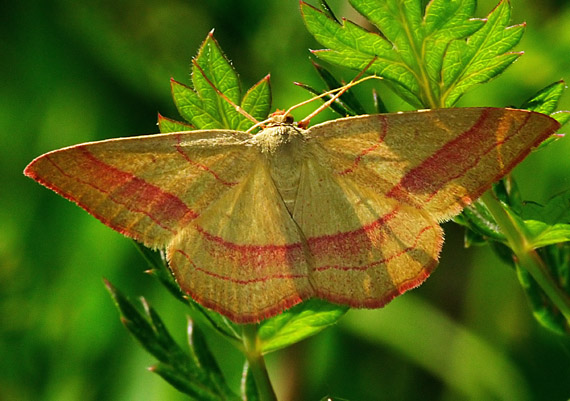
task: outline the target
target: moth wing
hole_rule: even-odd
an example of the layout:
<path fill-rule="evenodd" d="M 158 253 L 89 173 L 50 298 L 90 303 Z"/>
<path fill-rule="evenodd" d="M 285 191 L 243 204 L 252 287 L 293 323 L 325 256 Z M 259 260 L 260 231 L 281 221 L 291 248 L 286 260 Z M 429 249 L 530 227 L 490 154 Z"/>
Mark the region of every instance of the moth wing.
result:
<path fill-rule="evenodd" d="M 420 284 L 436 266 L 443 239 L 441 229 L 436 221 L 426 212 L 388 197 L 379 191 L 349 175 L 335 173 L 341 166 L 337 165 L 335 157 L 320 147 L 318 143 L 307 144 L 307 155 L 302 166 L 299 186 L 292 215 L 304 234 L 311 256 L 311 281 L 318 297 L 337 303 L 345 304 L 355 307 L 380 307 L 401 293 Z M 365 180 L 373 177 L 360 174 L 359 178 Z"/>
<path fill-rule="evenodd" d="M 334 172 L 336 176 L 351 177 L 358 182 L 361 171 L 368 170 L 363 175 L 374 177 L 368 186 L 382 194 L 425 211 L 438 220 L 446 220 L 458 213 L 490 187 L 492 183 L 504 176 L 536 146 L 559 128 L 559 123 L 544 114 L 522 110 L 495 108 L 457 108 L 352 117 L 336 120 L 311 127 L 309 136 L 326 150 L 335 161 Z"/>
<path fill-rule="evenodd" d="M 164 247 L 191 221 L 195 219 L 215 200 L 239 184 L 248 171 L 256 153 L 252 148 L 243 144 L 251 135 L 234 131 L 215 130 L 211 131 L 194 131 L 114 139 L 77 145 L 47 153 L 33 160 L 25 169 L 25 174 L 75 203 L 113 229 L 152 247 Z"/>
<path fill-rule="evenodd" d="M 255 322 L 274 315 L 313 295 L 308 276 L 307 250 L 298 227 L 292 219 L 273 182 L 264 155 L 259 155 L 247 174 L 234 189 L 226 192 L 199 217 L 191 222 L 175 239 L 167 250 L 169 262 L 181 287 L 198 302 L 219 312 L 237 322 L 246 323 Z"/>

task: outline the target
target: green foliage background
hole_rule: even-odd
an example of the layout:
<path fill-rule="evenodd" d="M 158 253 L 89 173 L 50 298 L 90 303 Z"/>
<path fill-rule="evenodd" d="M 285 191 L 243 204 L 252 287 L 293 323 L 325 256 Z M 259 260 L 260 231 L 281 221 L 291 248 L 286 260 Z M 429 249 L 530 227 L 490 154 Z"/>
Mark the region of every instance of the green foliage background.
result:
<path fill-rule="evenodd" d="M 144 294 L 165 319 L 170 329 L 182 339 L 185 331 L 184 309 L 153 279 L 141 273 L 147 266 L 131 243 L 72 205 L 20 174 L 26 164 L 41 153 L 76 143 L 127 135 L 157 132 L 156 113 L 177 117 L 169 89 L 169 77 L 188 83 L 190 60 L 209 30 L 216 27 L 216 38 L 249 87 L 270 71 L 275 107 L 285 108 L 307 98 L 307 93 L 290 83 L 298 80 L 318 87 L 320 83 L 308 59 L 307 48 L 321 48 L 304 28 L 297 1 L 228 0 L 98 1 L 55 0 L 43 2 L 28 0 L 10 3 L 2 15 L 0 112 L 0 400 L 170 400 L 185 399 L 161 379 L 142 369 L 154 362 L 123 329 L 100 277 L 106 277 L 128 294 Z M 496 259 L 487 248 L 463 249 L 463 229 L 448 223 L 441 265 L 422 287 L 392 302 L 385 310 L 351 311 L 334 328 L 267 358 L 277 392 L 284 399 L 316 399 L 329 395 L 355 400 L 476 399 L 550 400 L 570 398 L 570 342 L 539 327 L 532 316 L 514 271 Z M 513 23 L 527 22 L 527 31 L 518 49 L 526 54 L 496 80 L 468 93 L 459 103 L 465 106 L 502 106 L 519 104 L 539 89 L 556 80 L 570 78 L 570 6 L 563 1 L 513 0 Z M 570 140 L 566 139 L 530 157 L 514 172 L 525 198 L 541 202 L 570 185 Z M 238 387 L 242 359 L 237 351 L 205 332 L 230 382 Z M 360 19 L 342 0 L 329 1 L 338 16 Z M 484 17 L 497 3 L 480 0 L 477 16 Z M 389 94 L 385 99 L 391 111 L 409 107 Z M 570 96 L 564 95 L 560 108 L 570 110 Z M 344 70 L 347 81 L 355 74 Z"/>

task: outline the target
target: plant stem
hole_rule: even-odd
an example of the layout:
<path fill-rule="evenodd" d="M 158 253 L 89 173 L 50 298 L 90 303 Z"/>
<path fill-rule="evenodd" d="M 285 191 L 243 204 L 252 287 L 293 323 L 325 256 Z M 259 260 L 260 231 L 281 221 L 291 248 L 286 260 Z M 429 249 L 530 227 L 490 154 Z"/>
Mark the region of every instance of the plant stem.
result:
<path fill-rule="evenodd" d="M 260 348 L 257 333 L 258 328 L 257 325 L 251 324 L 243 326 L 243 341 L 245 354 L 251 371 L 255 380 L 261 401 L 277 401 L 277 398 L 273 389 L 266 367 L 263 355 Z"/>
<path fill-rule="evenodd" d="M 509 245 L 517 259 L 517 264 L 528 272 L 535 280 L 568 321 L 570 321 L 570 297 L 565 293 L 552 276 L 547 266 L 534 249 L 533 244 L 525 234 L 525 232 L 489 190 L 482 197 L 482 199 L 507 239 Z"/>

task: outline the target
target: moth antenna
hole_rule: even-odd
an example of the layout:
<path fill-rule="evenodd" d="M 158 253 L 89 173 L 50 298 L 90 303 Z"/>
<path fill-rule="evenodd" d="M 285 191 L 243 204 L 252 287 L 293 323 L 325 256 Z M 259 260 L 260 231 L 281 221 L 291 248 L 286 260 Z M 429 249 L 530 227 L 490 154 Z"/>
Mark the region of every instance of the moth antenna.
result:
<path fill-rule="evenodd" d="M 247 130 L 246 133 L 249 133 L 255 129 L 259 127 L 265 128 L 265 123 L 270 123 L 274 124 L 277 122 L 288 124 L 293 124 L 293 118 L 286 110 L 278 110 L 270 114 L 268 118 L 254 125 Z M 287 121 L 287 117 L 289 117 L 291 121 Z M 279 118 L 276 116 L 281 116 Z"/>
<path fill-rule="evenodd" d="M 210 86 L 214 89 L 217 94 L 229 104 L 234 107 L 235 110 L 254 123 L 254 127 L 250 128 L 247 132 L 262 125 L 264 122 L 260 122 L 244 110 L 238 105 L 230 99 L 216 87 L 214 83 L 208 78 L 205 72 L 197 62 L 195 59 L 191 59 L 193 64 L 200 72 L 203 77 Z"/>
<path fill-rule="evenodd" d="M 244 132 L 249 133 L 259 127 L 265 128 L 265 124 L 270 121 L 271 121 L 271 117 L 267 119 L 256 123 Z"/>
<path fill-rule="evenodd" d="M 350 88 L 370 79 L 383 79 L 375 75 L 367 76 L 369 77 L 360 78 L 376 60 L 378 56 L 375 56 L 358 75 L 353 78 L 350 82 L 343 86 L 323 93 L 320 95 L 298 104 L 290 108 L 286 113 L 290 113 L 293 109 L 313 101 L 314 100 L 330 95 L 336 92 L 336 94 L 329 99 L 318 108 L 306 117 L 298 122 L 299 127 L 307 127 L 309 124 L 311 119 L 328 107 Z"/>
<path fill-rule="evenodd" d="M 322 93 L 311 98 L 296 104 L 289 108 L 285 113 L 289 113 L 293 110 L 304 105 L 314 101 L 314 100 L 322 98 L 335 93 L 338 92 L 344 88 L 344 86 L 341 86 L 341 87 L 333 89 L 330 90 Z M 363 81 L 373 78 L 375 78 L 375 76 L 369 76 L 359 81 L 354 84 L 355 85 Z M 302 85 L 300 84 L 294 81 L 294 84 L 298 85 Z"/>

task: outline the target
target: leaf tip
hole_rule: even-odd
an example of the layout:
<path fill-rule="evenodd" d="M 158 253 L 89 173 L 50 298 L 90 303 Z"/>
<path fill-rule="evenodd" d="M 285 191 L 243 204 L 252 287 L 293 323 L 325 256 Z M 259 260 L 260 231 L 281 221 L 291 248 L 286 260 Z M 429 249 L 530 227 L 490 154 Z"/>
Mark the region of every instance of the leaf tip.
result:
<path fill-rule="evenodd" d="M 314 60 L 315 59 L 310 58 L 310 61 L 313 67 L 318 70 L 322 70 L 324 68 L 319 64 Z M 311 50 L 310 50 L 313 55 L 315 51 Z"/>
<path fill-rule="evenodd" d="M 107 278 L 103 278 L 103 281 L 106 288 L 111 294 L 114 294 L 116 291 L 116 289 L 110 282 Z"/>
<path fill-rule="evenodd" d="M 309 8 L 313 10 L 314 11 L 321 13 L 322 12 L 315 7 L 309 4 L 302 0 L 300 2 L 301 13 L 304 14 L 305 14 L 305 9 Z"/>
<path fill-rule="evenodd" d="M 309 49 L 309 52 L 313 55 L 317 57 L 319 57 L 320 54 L 323 54 L 331 52 L 331 50 L 329 49 L 316 49 L 318 50 L 313 49 Z"/>

